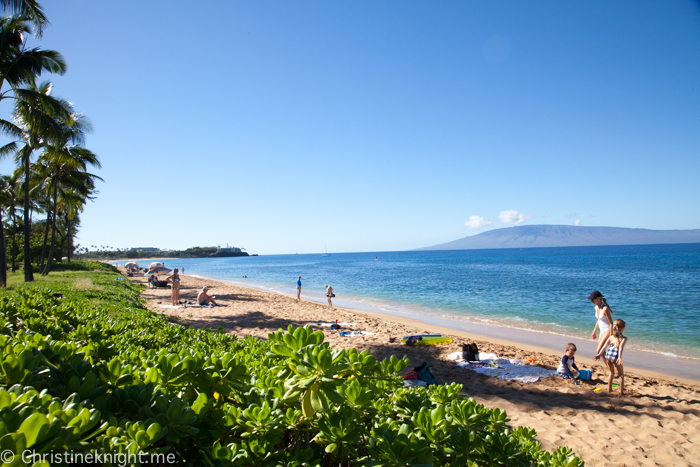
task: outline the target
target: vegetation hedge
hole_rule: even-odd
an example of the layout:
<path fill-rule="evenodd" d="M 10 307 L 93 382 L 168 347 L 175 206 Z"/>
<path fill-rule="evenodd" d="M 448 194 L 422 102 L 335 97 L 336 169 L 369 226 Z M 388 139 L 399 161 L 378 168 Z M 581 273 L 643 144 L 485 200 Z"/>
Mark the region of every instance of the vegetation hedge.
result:
<path fill-rule="evenodd" d="M 542 450 L 531 428 L 510 428 L 505 411 L 490 410 L 459 394 L 462 385 L 453 384 L 423 388 L 404 388 L 400 374 L 409 363 L 406 358 L 377 361 L 367 352 L 335 350 L 323 341 L 323 333 L 305 327 L 272 333 L 267 341 L 237 338 L 219 331 L 185 328 L 145 309 L 139 297 L 141 288 L 112 273 L 87 273 L 66 273 L 64 282 L 27 285 L 0 295 L 0 450 L 9 450 L 18 455 L 9 465 L 25 465 L 19 455 L 27 448 L 35 453 L 94 453 L 104 465 L 139 465 L 139 458 L 127 454 L 150 453 L 170 454 L 177 464 L 296 467 L 341 465 L 386 466 L 583 466 L 583 461 L 564 446 L 552 452 Z"/>
<path fill-rule="evenodd" d="M 98 261 L 78 260 L 73 260 L 69 262 L 65 261 L 57 262 L 52 265 L 52 271 L 98 271 L 119 273 L 118 268 L 110 264 L 104 263 Z"/>

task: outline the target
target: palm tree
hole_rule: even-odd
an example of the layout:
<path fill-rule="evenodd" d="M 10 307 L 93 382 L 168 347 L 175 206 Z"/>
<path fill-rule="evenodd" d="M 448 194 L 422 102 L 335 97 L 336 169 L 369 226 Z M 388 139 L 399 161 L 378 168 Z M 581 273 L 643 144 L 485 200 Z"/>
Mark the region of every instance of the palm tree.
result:
<path fill-rule="evenodd" d="M 34 195 L 33 198 L 37 206 L 42 206 L 43 210 L 46 214 L 46 218 L 44 228 L 44 236 L 39 270 L 43 270 L 46 257 L 48 242 L 48 238 L 51 222 L 51 216 L 52 210 L 50 206 L 51 200 L 51 192 L 48 181 L 50 178 L 51 169 L 44 163 L 40 159 L 37 163 L 31 164 L 32 172 L 30 176 L 30 192 Z"/>
<path fill-rule="evenodd" d="M 9 230 L 12 236 L 12 243 L 10 251 L 11 257 L 10 256 L 11 270 L 13 272 L 17 271 L 16 259 L 17 255 L 16 242 L 16 237 L 18 230 L 18 216 L 16 212 L 17 205 L 20 201 L 19 195 L 20 189 L 20 185 L 19 180 L 21 176 L 17 170 L 11 175 L 7 176 L 3 176 L 7 187 L 3 189 L 2 194 L 3 198 L 7 212 Z"/>
<path fill-rule="evenodd" d="M 31 174 L 31 156 L 34 151 L 44 147 L 53 139 L 60 138 L 63 132 L 63 126 L 71 124 L 73 117 L 71 104 L 64 100 L 50 96 L 52 85 L 48 82 L 43 82 L 38 87 L 32 84 L 26 89 L 17 89 L 15 93 L 14 123 L 7 123 L 12 126 L 12 133 L 21 135 L 23 141 L 16 141 L 9 143 L 0 149 L 0 157 L 10 151 L 15 151 L 15 161 L 24 169 L 24 256 L 25 282 L 33 281 L 30 246 L 31 224 L 30 194 Z"/>
<path fill-rule="evenodd" d="M 37 37 L 41 37 L 44 27 L 50 23 L 44 14 L 42 7 L 34 0 L 0 0 L 0 4 L 3 10 L 11 12 L 13 15 L 22 16 L 33 22 L 35 27 Z"/>
<path fill-rule="evenodd" d="M 64 218 L 66 233 L 64 237 L 66 250 L 65 255 L 70 263 L 73 250 L 72 243 L 73 236 L 71 229 L 74 225 L 79 223 L 79 215 L 83 210 L 85 203 L 88 198 L 82 195 L 82 190 L 72 187 L 62 191 L 59 203 L 64 214 Z M 93 197 L 91 192 L 89 198 Z"/>
<path fill-rule="evenodd" d="M 6 250 L 4 236 L 5 238 L 4 226 L 2 220 L 5 208 L 9 206 L 12 196 L 10 193 L 12 190 L 12 185 L 9 180 L 9 176 L 4 175 L 0 177 L 0 287 L 6 287 L 7 283 L 7 269 Z"/>
<path fill-rule="evenodd" d="M 31 32 L 27 19 L 21 16 L 0 17 L 0 100 L 11 97 L 17 89 L 35 83 L 36 78 L 45 72 L 64 74 L 66 70 L 66 64 L 62 55 L 58 52 L 50 50 L 44 50 L 37 48 L 27 48 L 26 39 Z M 9 84 L 9 89 L 3 91 L 5 84 Z"/>
<path fill-rule="evenodd" d="M 26 47 L 25 36 L 31 32 L 26 17 L 15 16 L 7 18 L 0 18 L 0 102 L 7 98 L 15 99 L 14 123 L 0 118 L 0 131 L 18 139 L 0 148 L 0 158 L 10 153 L 17 152 L 20 142 L 24 143 L 20 159 L 24 168 L 24 227 L 25 231 L 24 250 L 25 281 L 33 281 L 30 252 L 30 230 L 31 224 L 29 204 L 29 187 L 30 161 L 32 152 L 44 145 L 46 140 L 54 133 L 56 118 L 70 122 L 71 110 L 67 102 L 50 96 L 51 86 L 48 82 L 36 87 L 35 79 L 44 71 L 61 74 L 65 73 L 66 65 L 61 53 L 36 48 L 30 49 Z M 17 9 L 21 12 L 34 12 L 38 23 L 38 30 L 46 22 L 40 8 L 34 0 L 0 0 L 4 8 Z M 9 89 L 2 91 L 7 82 Z"/>
<path fill-rule="evenodd" d="M 71 124 L 63 124 L 61 134 L 53 136 L 44 148 L 40 158 L 41 163 L 50 169 L 49 186 L 52 192 L 51 206 L 53 211 L 51 216 L 52 220 L 52 230 L 50 246 L 47 263 L 41 275 L 47 275 L 51 268 L 55 246 L 55 237 L 57 229 L 59 190 L 75 188 L 75 196 L 83 195 L 83 199 L 87 199 L 94 190 L 94 180 L 100 178 L 95 175 L 87 173 L 87 166 L 101 167 L 96 155 L 82 146 L 86 132 L 91 131 L 91 126 L 88 120 L 82 115 L 75 115 L 72 119 Z"/>

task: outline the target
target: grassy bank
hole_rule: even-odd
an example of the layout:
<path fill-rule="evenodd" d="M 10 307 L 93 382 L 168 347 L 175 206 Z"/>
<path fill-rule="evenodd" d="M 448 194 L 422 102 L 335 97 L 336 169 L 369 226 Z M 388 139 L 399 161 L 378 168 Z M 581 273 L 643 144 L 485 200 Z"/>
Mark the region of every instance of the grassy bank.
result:
<path fill-rule="evenodd" d="M 0 293 L 0 445 L 18 455 L 28 449 L 32 453 L 98 453 L 105 465 L 139 464 L 137 453 L 153 454 L 148 464 L 295 466 L 361 465 L 384 466 L 427 465 L 582 465 L 565 447 L 553 453 L 542 451 L 529 428 L 510 428 L 504 411 L 489 410 L 459 395 L 460 385 L 405 389 L 399 375 L 410 363 L 394 358 L 379 362 L 366 352 L 333 350 L 323 340 L 323 334 L 303 327 L 273 334 L 268 341 L 240 339 L 216 330 L 189 329 L 144 309 L 139 296 L 141 289 L 105 266 L 84 265 L 86 270 L 59 271 L 35 283 L 21 286 L 13 276 L 10 287 Z"/>

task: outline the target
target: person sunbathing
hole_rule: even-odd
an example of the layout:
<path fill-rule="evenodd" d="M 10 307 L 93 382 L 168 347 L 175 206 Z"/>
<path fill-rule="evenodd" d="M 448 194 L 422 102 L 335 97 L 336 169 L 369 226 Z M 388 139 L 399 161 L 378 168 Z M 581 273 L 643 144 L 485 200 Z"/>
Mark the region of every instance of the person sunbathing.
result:
<path fill-rule="evenodd" d="M 216 306 L 218 304 L 213 300 L 217 295 L 209 296 L 207 290 L 211 288 L 208 286 L 204 286 L 197 296 L 197 301 L 201 307 L 202 306 L 212 305 Z"/>

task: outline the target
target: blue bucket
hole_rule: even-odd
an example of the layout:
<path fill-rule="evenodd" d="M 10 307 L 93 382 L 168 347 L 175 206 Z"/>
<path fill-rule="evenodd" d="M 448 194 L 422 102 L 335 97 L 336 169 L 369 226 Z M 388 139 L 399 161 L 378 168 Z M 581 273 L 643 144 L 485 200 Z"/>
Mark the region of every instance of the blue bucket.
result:
<path fill-rule="evenodd" d="M 583 369 L 578 371 L 578 378 L 582 380 L 591 380 L 592 376 L 592 374 L 591 370 L 587 369 Z"/>

